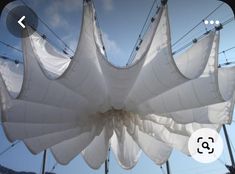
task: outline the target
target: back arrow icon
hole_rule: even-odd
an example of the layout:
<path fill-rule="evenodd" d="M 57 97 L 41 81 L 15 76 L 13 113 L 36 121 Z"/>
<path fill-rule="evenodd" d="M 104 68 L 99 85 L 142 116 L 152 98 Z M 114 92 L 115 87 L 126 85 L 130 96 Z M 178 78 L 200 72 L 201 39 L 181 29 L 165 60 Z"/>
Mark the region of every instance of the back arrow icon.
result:
<path fill-rule="evenodd" d="M 27 17 L 23 16 L 18 20 L 18 24 L 23 28 L 25 28 L 25 25 L 21 22 Z"/>

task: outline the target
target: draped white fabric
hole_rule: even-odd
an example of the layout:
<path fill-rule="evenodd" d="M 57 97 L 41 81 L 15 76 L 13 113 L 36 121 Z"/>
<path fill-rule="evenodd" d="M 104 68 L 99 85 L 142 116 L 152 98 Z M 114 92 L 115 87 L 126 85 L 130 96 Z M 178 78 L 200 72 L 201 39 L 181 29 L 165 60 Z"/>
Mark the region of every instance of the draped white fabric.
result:
<path fill-rule="evenodd" d="M 125 169 L 132 169 L 137 163 L 142 151 L 157 164 L 161 165 L 167 161 L 174 148 L 188 155 L 188 139 L 193 132 L 201 128 L 210 128 L 219 132 L 222 125 L 231 123 L 234 106 L 235 72 L 235 67 L 228 67 L 218 68 L 219 32 L 215 31 L 210 32 L 180 55 L 174 59 L 171 48 L 170 27 L 169 23 L 167 5 L 160 7 L 143 39 L 134 59 L 134 63 L 125 67 L 117 67 L 107 61 L 99 29 L 96 24 L 95 10 L 91 1 L 84 1 L 83 19 L 79 42 L 75 54 L 72 59 L 55 49 L 47 40 L 36 33 L 26 38 L 22 39 L 24 62 L 23 64 L 0 58 L 0 90 L 1 120 L 6 135 L 9 141 L 22 140 L 31 152 L 37 154 L 49 147 L 56 160 L 61 164 L 67 164 L 78 155 L 82 154 L 83 158 L 91 168 L 97 169 L 105 162 L 110 146 L 118 162 Z"/>
<path fill-rule="evenodd" d="M 0 72 L 3 79 L 11 96 L 14 98 L 16 98 L 18 95 L 22 85 L 23 75 L 22 77 L 23 71 L 23 67 L 21 63 L 17 63 L 17 65 L 15 62 L 5 59 L 4 60 L 1 56 L 0 59 Z"/>

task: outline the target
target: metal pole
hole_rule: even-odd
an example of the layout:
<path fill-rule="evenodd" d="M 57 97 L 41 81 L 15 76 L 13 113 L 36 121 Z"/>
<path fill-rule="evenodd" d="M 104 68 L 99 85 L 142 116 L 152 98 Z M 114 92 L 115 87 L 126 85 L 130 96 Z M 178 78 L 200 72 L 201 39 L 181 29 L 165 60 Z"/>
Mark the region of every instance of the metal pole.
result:
<path fill-rule="evenodd" d="M 225 125 L 223 125 L 223 130 L 224 132 L 227 145 L 230 157 L 232 166 L 234 166 L 235 168 L 235 164 L 233 155 L 231 146 L 228 135 L 227 130 Z"/>
<path fill-rule="evenodd" d="M 107 157 L 105 161 L 105 174 L 108 174 L 109 173 L 109 169 L 110 155 L 110 143 L 109 146 Z"/>
<path fill-rule="evenodd" d="M 105 162 L 105 174 L 108 174 L 108 159 L 106 159 Z"/>
<path fill-rule="evenodd" d="M 166 164 L 167 174 L 171 174 L 170 169 L 169 161 L 167 161 Z"/>
<path fill-rule="evenodd" d="M 42 174 L 45 174 L 45 168 L 46 160 L 46 156 L 47 150 L 44 150 L 43 157 L 42 170 Z"/>

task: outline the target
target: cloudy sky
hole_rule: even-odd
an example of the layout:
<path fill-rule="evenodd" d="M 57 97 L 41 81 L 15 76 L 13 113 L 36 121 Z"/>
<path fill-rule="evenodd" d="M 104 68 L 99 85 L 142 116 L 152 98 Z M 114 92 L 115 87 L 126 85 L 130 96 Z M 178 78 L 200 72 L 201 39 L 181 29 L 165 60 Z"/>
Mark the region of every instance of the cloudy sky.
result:
<path fill-rule="evenodd" d="M 150 8 L 154 0 L 147 0 L 143 1 L 139 0 L 121 0 L 117 1 L 111 0 L 94 0 L 95 4 L 106 48 L 109 60 L 118 65 L 125 65 L 128 59 L 144 23 Z M 49 25 L 51 29 L 55 31 L 73 50 L 75 50 L 79 36 L 81 22 L 82 6 L 82 0 L 39 0 L 24 0 L 36 13 L 39 17 Z M 207 4 L 202 0 L 195 2 L 191 0 L 179 0 L 177 1 L 169 0 L 169 10 L 171 27 L 172 43 L 175 41 L 190 29 L 205 16 L 218 6 L 222 2 L 214 0 L 207 0 Z M 11 9 L 15 5 L 10 5 L 4 11 L 0 25 L 1 34 L 0 35 L 1 39 L 15 46 L 20 47 L 20 40 L 13 37 L 7 30 L 5 26 L 5 18 L 7 15 L 8 9 Z M 232 15 L 231 11 L 227 5 L 223 5 L 209 20 L 217 20 L 224 21 Z M 172 49 L 176 50 L 186 43 L 190 41 L 195 37 L 201 35 L 205 30 L 203 25 L 201 25 Z M 54 46 L 55 46 L 61 49 L 65 46 L 41 24 L 39 22 L 39 26 L 38 30 L 42 33 L 46 34 Z M 234 28 L 230 26 L 226 27 L 222 33 L 224 39 L 221 49 L 228 47 L 233 44 L 227 41 L 228 33 L 231 33 Z M 12 56 L 11 52 L 11 50 L 6 50 L 6 53 L 0 53 Z M 13 55 L 15 57 L 22 60 L 21 55 Z M 20 0 L 19 2 L 14 4 L 20 4 Z M 208 26 L 209 29 L 212 26 Z"/>
<path fill-rule="evenodd" d="M 109 60 L 117 65 L 125 65 L 128 59 L 151 7 L 153 0 L 94 0 L 95 5 L 101 28 Z M 35 12 L 38 16 L 50 26 L 74 51 L 78 41 L 81 23 L 82 5 L 82 0 L 24 0 Z M 200 21 L 218 6 L 221 2 L 214 0 L 196 0 L 168 0 L 171 30 L 172 44 Z M 227 150 L 225 150 L 221 160 L 209 165 L 202 165 L 185 156 L 178 152 L 174 152 L 170 160 L 172 171 L 173 174 L 195 174 L 202 173 L 212 174 L 225 173 L 224 163 L 229 161 Z M 40 171 L 42 154 L 34 156 L 30 154 L 23 144 L 20 144 L 0 158 L 0 164 L 4 165 L 17 170 Z M 151 162 L 147 157 L 143 155 L 140 161 L 134 169 L 130 171 L 125 171 L 120 168 L 111 153 L 111 160 L 110 169 L 113 174 L 129 173 L 136 174 L 146 173 L 150 174 L 155 173 L 161 173 L 160 168 Z M 55 171 L 60 174 L 95 173 L 104 173 L 104 168 L 94 172 L 93 170 L 89 169 L 82 159 L 78 157 L 67 166 L 58 166 Z M 235 45 L 234 33 L 235 29 L 235 24 L 234 22 L 224 27 L 221 33 L 221 39 L 220 50 L 222 51 Z M 5 24 L 5 19 L 8 10 L 6 8 L 1 18 L 0 29 L 0 40 L 4 41 L 16 47 L 21 47 L 20 40 L 11 35 L 7 30 Z M 211 16 L 208 20 L 217 20 L 224 21 L 232 16 L 232 12 L 227 5 L 223 5 L 215 14 Z M 173 48 L 174 51 L 190 41 L 194 38 L 201 35 L 205 30 L 204 25 L 200 25 L 197 29 Z M 62 49 L 65 47 L 40 23 L 38 29 L 41 33 L 45 33 L 55 47 Z M 14 59 L 22 60 L 22 55 L 12 50 L 0 45 L 0 55 L 5 55 Z M 9 145 L 0 127 L 0 151 Z M 49 153 L 47 167 L 49 171 L 55 162 Z M 235 60 L 234 50 L 225 54 L 227 58 Z M 235 132 L 234 125 L 228 127 L 229 132 Z M 221 55 L 220 60 L 222 63 L 225 59 L 225 56 Z M 231 138 L 235 144 L 235 137 L 231 134 Z M 14 5 L 12 4 L 7 7 L 11 9 Z M 207 26 L 208 29 L 215 26 Z M 20 2 L 15 3 L 20 5 Z"/>

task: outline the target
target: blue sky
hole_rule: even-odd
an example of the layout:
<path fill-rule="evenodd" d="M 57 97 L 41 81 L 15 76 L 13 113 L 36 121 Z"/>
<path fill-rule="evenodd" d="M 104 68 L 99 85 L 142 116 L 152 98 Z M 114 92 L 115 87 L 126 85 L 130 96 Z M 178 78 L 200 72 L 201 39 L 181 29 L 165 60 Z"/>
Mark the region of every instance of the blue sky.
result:
<path fill-rule="evenodd" d="M 117 65 L 124 65 L 127 61 L 137 39 L 140 31 L 154 0 L 94 0 L 100 24 L 102 30 L 108 56 L 110 61 Z M 79 34 L 81 21 L 82 5 L 82 0 L 55 0 L 51 1 L 45 0 L 24 0 L 68 45 L 75 50 Z M 195 1 L 191 0 L 168 0 L 172 40 L 173 43 L 221 3 L 216 0 L 199 0 Z M 223 165 L 224 162 L 229 163 L 228 153 L 226 148 L 221 158 L 221 160 L 209 165 L 203 165 L 196 162 L 190 158 L 176 151 L 175 150 L 170 159 L 171 170 L 173 174 L 194 174 L 203 173 L 212 174 L 225 173 L 226 169 Z M 41 168 L 42 153 L 35 156 L 31 154 L 22 143 L 21 143 L 0 158 L 0 164 L 7 166 L 16 170 L 22 171 L 22 170 L 39 172 Z M 123 173 L 132 174 L 137 174 L 146 173 L 150 174 L 161 173 L 159 166 L 157 166 L 143 154 L 139 162 L 135 168 L 129 171 L 125 171 L 119 167 L 112 153 L 111 155 L 110 169 L 112 174 L 119 174 Z M 57 166 L 55 172 L 59 174 L 75 174 L 79 173 L 92 174 L 94 173 L 99 174 L 104 173 L 104 167 L 97 171 L 91 170 L 79 156 L 66 166 Z M 233 22 L 226 26 L 221 32 L 221 39 L 220 50 L 222 51 L 235 45 L 234 33 L 235 29 L 235 23 Z M 7 13 L 6 9 L 1 19 L 0 26 L 0 39 L 15 46 L 21 48 L 20 39 L 13 37 L 6 29 L 4 20 Z M 208 20 L 219 20 L 222 22 L 232 16 L 232 12 L 227 5 L 223 5 L 215 14 L 211 16 Z M 173 50 L 176 50 L 193 39 L 193 38 L 202 34 L 205 30 L 204 26 L 200 25 L 197 29 L 173 48 Z M 5 55 L 15 59 L 22 60 L 22 55 L 15 51 L 0 45 L 0 55 Z M 43 25 L 39 25 L 38 31 L 46 34 L 53 44 L 60 49 L 64 47 Z M 0 151 L 4 149 L 10 145 L 6 139 L 1 127 L 0 129 Z M 233 132 L 235 132 L 235 127 L 233 123 L 227 130 L 234 145 L 235 139 Z M 50 170 L 55 161 L 49 152 L 47 160 L 47 170 Z M 226 53 L 227 58 L 235 61 L 234 50 Z M 225 55 L 220 55 L 220 62 L 225 62 Z M 7 7 L 12 8 L 13 4 Z M 210 28 L 214 26 L 207 26 Z"/>

